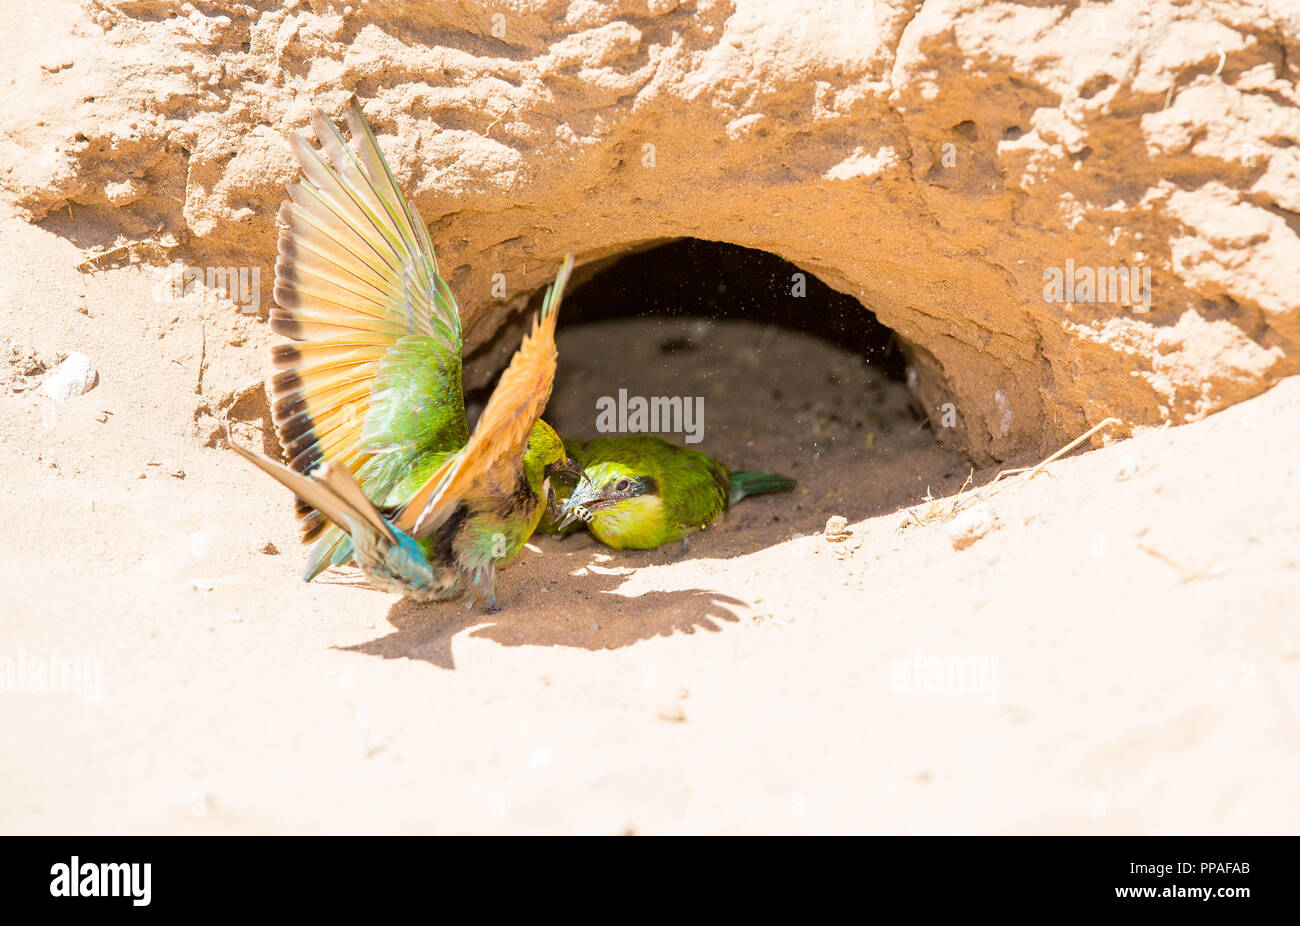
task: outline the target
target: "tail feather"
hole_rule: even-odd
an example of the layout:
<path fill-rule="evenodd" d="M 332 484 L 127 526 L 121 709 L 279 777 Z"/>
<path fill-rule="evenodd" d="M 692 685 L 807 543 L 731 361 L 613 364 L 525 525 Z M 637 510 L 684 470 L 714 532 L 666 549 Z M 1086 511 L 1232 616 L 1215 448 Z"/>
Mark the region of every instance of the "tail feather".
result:
<path fill-rule="evenodd" d="M 325 462 L 309 476 L 305 476 L 281 464 L 231 443 L 234 450 L 293 492 L 299 498 L 320 512 L 350 535 L 356 530 L 367 526 L 395 544 L 396 538 L 392 529 L 366 497 L 350 472 L 344 467 Z"/>
<path fill-rule="evenodd" d="M 326 524 L 325 530 L 309 552 L 303 575 L 305 581 L 310 582 L 332 565 L 344 565 L 353 560 L 354 554 L 354 546 L 351 538 L 345 531 L 332 525 Z"/>
<path fill-rule="evenodd" d="M 795 480 L 781 475 L 752 471 L 742 471 L 730 473 L 730 486 L 729 505 L 733 505 L 745 497 L 757 495 L 792 490 L 797 484 Z"/>
<path fill-rule="evenodd" d="M 371 582 L 382 588 L 419 600 L 437 600 L 457 594 L 463 589 L 461 569 L 431 563 L 425 551 L 413 538 L 389 524 L 370 501 L 347 467 L 326 461 L 305 476 L 279 463 L 248 451 L 232 443 L 237 452 L 288 488 L 336 525 L 339 531 L 333 538 L 329 534 L 313 549 L 305 577 L 309 581 L 330 564 L 352 557 Z"/>

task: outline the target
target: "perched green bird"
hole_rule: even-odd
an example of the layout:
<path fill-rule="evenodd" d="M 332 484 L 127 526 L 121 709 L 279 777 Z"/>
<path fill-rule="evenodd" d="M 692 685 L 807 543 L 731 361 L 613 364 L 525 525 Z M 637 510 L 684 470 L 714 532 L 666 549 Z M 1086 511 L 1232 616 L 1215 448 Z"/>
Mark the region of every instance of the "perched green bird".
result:
<path fill-rule="evenodd" d="M 579 472 L 554 430 L 539 417 L 550 395 L 556 363 L 555 330 L 562 294 L 574 262 L 569 256 L 546 295 L 540 314 L 495 388 L 471 436 L 468 430 L 462 388 L 462 341 L 459 309 L 439 269 L 426 225 L 401 192 L 354 96 L 345 111 L 356 151 L 351 150 L 337 127 L 317 110 L 311 120 L 324 154 L 298 134 L 289 142 L 305 173 L 281 209 L 272 329 L 291 340 L 273 348 L 273 418 L 289 467 L 241 450 L 245 456 L 296 493 L 304 542 L 315 541 L 303 577 L 309 582 L 330 565 L 355 561 L 373 583 L 421 601 L 485 594 L 489 610 L 496 610 L 495 568 L 509 561 L 532 534 L 547 504 L 550 475 L 560 471 Z"/>
<path fill-rule="evenodd" d="M 730 472 L 725 465 L 696 450 L 680 447 L 652 434 L 565 441 L 568 453 L 586 473 L 573 488 L 557 483 L 554 489 L 557 501 L 562 501 L 556 517 L 547 517 L 538 531 L 545 533 L 566 533 L 583 521 L 588 531 L 604 544 L 617 549 L 648 549 L 685 538 L 712 523 L 719 515 L 744 497 L 792 489 L 797 482 L 784 476 L 758 472 Z"/>

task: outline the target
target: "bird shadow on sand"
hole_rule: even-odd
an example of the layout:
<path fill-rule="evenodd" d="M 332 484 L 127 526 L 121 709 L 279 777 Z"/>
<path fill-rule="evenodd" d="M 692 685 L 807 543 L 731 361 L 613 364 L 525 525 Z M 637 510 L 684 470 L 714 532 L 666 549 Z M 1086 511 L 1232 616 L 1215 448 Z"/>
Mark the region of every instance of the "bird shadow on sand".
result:
<path fill-rule="evenodd" d="M 393 659 L 418 659 L 453 670 L 452 641 L 463 632 L 507 646 L 560 646 L 607 651 L 678 633 L 719 632 L 725 625 L 739 623 L 751 604 L 716 589 L 695 588 L 634 591 L 645 586 L 633 580 L 638 570 L 694 561 L 726 561 L 823 530 L 828 510 L 847 515 L 850 521 L 883 515 L 893 519 L 902 508 L 926 503 L 919 486 L 934 486 L 940 496 L 958 491 L 968 471 L 959 469 L 950 454 L 913 454 L 909 459 L 928 463 L 927 480 L 918 479 L 918 467 L 908 466 L 908 477 L 875 485 L 870 493 L 847 493 L 827 499 L 830 488 L 812 480 L 802 506 L 798 495 L 772 496 L 744 502 L 707 530 L 691 537 L 689 550 L 677 542 L 649 551 L 613 551 L 581 532 L 568 538 L 535 537 L 533 541 L 542 552 L 498 573 L 499 613 L 487 614 L 481 601 L 468 611 L 463 600 L 423 604 L 400 598 L 387 612 L 392 631 L 376 639 L 342 649 Z M 971 473 L 971 486 L 978 487 L 994 477 L 995 467 Z M 365 580 L 357 574 L 346 584 L 364 584 Z M 825 507 L 810 502 L 826 498 Z"/>
<path fill-rule="evenodd" d="M 392 659 L 419 659 L 450 670 L 455 668 L 451 641 L 462 632 L 506 646 L 564 646 L 595 650 L 617 649 L 656 637 L 720 631 L 722 626 L 742 620 L 735 610 L 749 608 L 746 602 L 716 591 L 699 588 L 644 592 L 636 595 L 620 592 L 636 568 L 627 562 L 597 562 L 604 548 L 591 541 L 584 546 L 566 549 L 551 541 L 544 557 L 546 574 L 523 582 L 513 569 L 504 570 L 498 580 L 501 610 L 489 615 L 479 601 L 469 610 L 462 600 L 422 604 L 403 598 L 394 603 L 387 614 L 393 631 L 377 639 L 339 649 Z M 678 552 L 671 549 L 634 554 L 640 565 L 671 563 Z"/>

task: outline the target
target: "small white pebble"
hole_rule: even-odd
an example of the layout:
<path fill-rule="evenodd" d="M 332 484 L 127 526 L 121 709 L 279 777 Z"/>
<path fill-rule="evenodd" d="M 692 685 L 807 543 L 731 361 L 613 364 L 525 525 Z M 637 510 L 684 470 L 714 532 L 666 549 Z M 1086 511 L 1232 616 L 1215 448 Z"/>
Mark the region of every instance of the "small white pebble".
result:
<path fill-rule="evenodd" d="M 97 378 L 97 372 L 89 358 L 83 354 L 75 351 L 69 353 L 64 361 L 43 380 L 42 389 L 47 395 L 61 403 L 87 392 L 94 386 Z"/>
<path fill-rule="evenodd" d="M 845 539 L 850 533 L 847 528 L 848 523 L 845 517 L 839 515 L 835 515 L 830 517 L 826 523 L 824 531 L 824 537 L 829 541 L 839 541 Z"/>
<path fill-rule="evenodd" d="M 954 548 L 958 550 L 965 549 L 996 527 L 996 517 L 990 509 L 981 505 L 967 510 L 948 523 L 946 530 Z"/>

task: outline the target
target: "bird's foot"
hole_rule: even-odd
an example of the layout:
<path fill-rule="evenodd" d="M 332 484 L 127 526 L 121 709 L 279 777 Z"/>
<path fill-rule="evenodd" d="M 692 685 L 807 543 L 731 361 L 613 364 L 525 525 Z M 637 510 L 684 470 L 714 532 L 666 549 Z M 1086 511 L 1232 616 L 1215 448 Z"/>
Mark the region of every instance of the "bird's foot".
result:
<path fill-rule="evenodd" d="M 486 600 L 486 611 L 490 614 L 495 614 L 501 610 L 497 600 L 495 581 L 495 567 L 490 564 L 478 570 L 474 576 L 472 583 L 466 591 L 466 610 L 472 610 L 481 592 Z"/>
<path fill-rule="evenodd" d="M 486 570 L 486 575 L 484 580 L 487 592 L 487 612 L 491 614 L 499 612 L 500 608 L 498 604 L 495 582 L 495 566 L 490 563 Z"/>
<path fill-rule="evenodd" d="M 678 552 L 672 557 L 672 561 L 678 561 L 686 557 L 690 551 L 690 538 L 688 536 L 682 538 Z"/>

